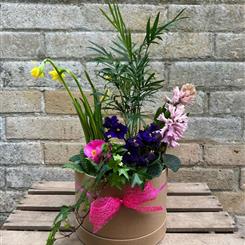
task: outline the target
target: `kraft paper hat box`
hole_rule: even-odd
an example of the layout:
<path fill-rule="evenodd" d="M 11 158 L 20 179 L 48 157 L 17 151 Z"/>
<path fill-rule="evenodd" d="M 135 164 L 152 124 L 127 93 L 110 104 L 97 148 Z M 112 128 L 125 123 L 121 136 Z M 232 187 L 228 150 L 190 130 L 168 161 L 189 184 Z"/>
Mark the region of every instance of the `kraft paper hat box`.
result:
<path fill-rule="evenodd" d="M 166 231 L 166 218 L 167 182 L 167 172 L 165 169 L 160 176 L 152 181 L 154 186 L 159 188 L 163 183 L 165 187 L 161 191 L 156 199 L 148 202 L 144 205 L 157 206 L 163 206 L 164 210 L 161 212 L 144 213 L 135 211 L 122 206 L 116 216 L 97 233 L 95 235 L 93 232 L 92 226 L 87 217 L 82 225 L 76 232 L 78 237 L 84 244 L 113 245 L 149 245 L 156 244 L 164 238 Z M 122 197 L 122 191 L 109 187 L 103 191 L 103 196 L 111 196 Z M 91 178 L 75 172 L 75 187 L 79 186 L 84 180 L 84 178 Z M 81 222 L 77 220 L 77 225 Z M 77 199 L 79 198 L 79 194 L 77 194 Z M 79 213 L 82 216 L 81 210 Z"/>

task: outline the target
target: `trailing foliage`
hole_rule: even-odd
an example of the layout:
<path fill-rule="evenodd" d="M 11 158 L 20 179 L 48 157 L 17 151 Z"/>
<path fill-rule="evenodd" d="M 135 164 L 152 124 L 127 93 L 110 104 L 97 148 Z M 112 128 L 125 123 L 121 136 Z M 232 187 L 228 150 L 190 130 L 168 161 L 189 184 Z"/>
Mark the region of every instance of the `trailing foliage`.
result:
<path fill-rule="evenodd" d="M 56 233 L 60 231 L 61 226 L 64 225 L 67 229 L 68 235 L 65 236 L 69 236 L 70 235 L 79 227 L 75 228 L 71 228 L 71 226 L 69 223 L 69 215 L 70 215 L 74 212 L 78 212 L 79 207 L 80 209 L 81 204 L 83 204 L 83 211 L 84 213 L 88 213 L 90 204 L 88 199 L 87 196 L 87 192 L 84 188 L 83 191 L 80 196 L 80 197 L 77 202 L 73 205 L 69 206 L 62 206 L 61 210 L 60 211 L 56 217 L 51 228 L 51 230 L 49 233 L 48 239 L 47 240 L 46 245 L 53 245 L 56 240 L 57 240 L 55 237 Z"/>

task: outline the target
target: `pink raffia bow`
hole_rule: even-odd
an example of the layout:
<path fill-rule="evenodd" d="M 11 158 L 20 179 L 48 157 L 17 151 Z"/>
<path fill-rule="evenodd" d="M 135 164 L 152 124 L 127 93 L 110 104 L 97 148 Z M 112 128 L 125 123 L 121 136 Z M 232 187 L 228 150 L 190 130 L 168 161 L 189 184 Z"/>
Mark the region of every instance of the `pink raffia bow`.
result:
<path fill-rule="evenodd" d="M 104 197 L 98 198 L 91 203 L 89 215 L 89 220 L 93 227 L 93 232 L 95 233 L 99 231 L 105 224 L 107 224 L 120 209 L 121 205 L 123 205 L 128 208 L 133 209 L 139 212 L 151 212 L 162 211 L 164 208 L 160 206 L 142 206 L 140 205 L 148 201 L 154 200 L 158 195 L 161 190 L 166 187 L 166 183 L 159 188 L 154 188 L 151 182 L 147 182 L 143 191 L 139 186 L 134 188 L 128 187 L 124 190 L 124 194 L 122 199 L 113 197 Z"/>

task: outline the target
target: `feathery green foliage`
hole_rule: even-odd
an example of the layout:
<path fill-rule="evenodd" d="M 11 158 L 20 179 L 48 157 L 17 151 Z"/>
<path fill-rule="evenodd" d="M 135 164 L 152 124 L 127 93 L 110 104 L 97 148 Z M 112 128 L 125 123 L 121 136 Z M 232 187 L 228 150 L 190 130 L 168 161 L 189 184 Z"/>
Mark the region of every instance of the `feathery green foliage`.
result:
<path fill-rule="evenodd" d="M 148 19 L 146 26 L 146 32 L 143 41 L 138 45 L 132 41 L 132 35 L 130 29 L 126 27 L 126 25 L 123 19 L 118 4 L 108 4 L 109 8 L 109 13 L 107 13 L 101 9 L 102 13 L 115 29 L 118 33 L 117 40 L 112 42 L 114 44 L 110 47 L 109 51 L 103 47 L 97 44 L 91 42 L 93 45 L 91 49 L 97 53 L 96 61 L 104 66 L 99 71 L 98 75 L 106 81 L 105 87 L 113 92 L 106 94 L 105 109 L 111 109 L 118 112 L 123 118 L 129 129 L 128 137 L 134 136 L 144 124 L 144 112 L 142 111 L 143 103 L 151 100 L 152 95 L 153 95 L 162 88 L 163 80 L 156 79 L 155 73 L 150 71 L 150 66 L 149 49 L 152 44 L 157 44 L 163 34 L 168 31 L 179 21 L 187 17 L 182 16 L 184 9 L 177 14 L 174 18 L 166 23 L 162 24 L 159 23 L 160 14 L 159 12 L 151 24 L 151 18 Z"/>

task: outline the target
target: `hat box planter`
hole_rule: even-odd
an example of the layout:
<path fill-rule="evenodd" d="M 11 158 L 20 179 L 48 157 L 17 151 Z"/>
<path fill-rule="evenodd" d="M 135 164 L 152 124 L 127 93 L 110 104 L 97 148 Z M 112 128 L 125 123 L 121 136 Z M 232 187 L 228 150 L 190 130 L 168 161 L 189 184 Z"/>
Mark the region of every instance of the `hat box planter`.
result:
<path fill-rule="evenodd" d="M 166 212 L 167 190 L 167 169 L 165 169 L 160 176 L 152 180 L 153 185 L 158 188 L 164 184 L 164 188 L 160 191 L 156 199 L 145 203 L 144 205 L 151 206 L 162 206 L 164 210 L 156 212 L 138 212 L 122 205 L 118 213 L 96 234 L 92 232 L 92 226 L 87 216 L 82 224 L 76 231 L 77 236 L 84 245 L 155 245 L 164 238 L 166 231 Z M 122 192 L 117 189 L 109 187 L 107 187 L 101 192 L 102 196 L 122 197 Z M 84 175 L 86 174 L 75 173 L 75 187 L 81 185 L 85 178 L 93 178 L 92 176 Z M 78 219 L 82 215 L 81 208 L 75 218 L 77 225 L 82 221 Z M 76 195 L 77 200 L 79 197 L 79 191 Z"/>

